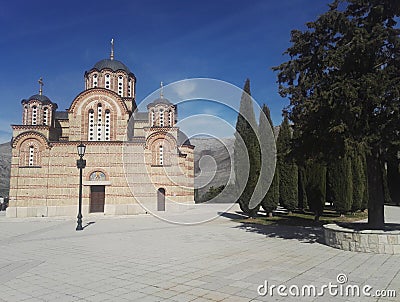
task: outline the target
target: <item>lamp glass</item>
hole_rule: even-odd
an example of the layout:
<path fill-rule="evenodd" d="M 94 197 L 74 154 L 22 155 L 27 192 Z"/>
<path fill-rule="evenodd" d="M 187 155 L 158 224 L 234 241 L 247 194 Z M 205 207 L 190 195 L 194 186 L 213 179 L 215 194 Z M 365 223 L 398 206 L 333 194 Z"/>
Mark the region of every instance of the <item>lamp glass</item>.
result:
<path fill-rule="evenodd" d="M 78 155 L 82 157 L 83 155 L 84 157 L 86 147 L 85 145 L 81 143 L 81 144 L 77 146 Z"/>

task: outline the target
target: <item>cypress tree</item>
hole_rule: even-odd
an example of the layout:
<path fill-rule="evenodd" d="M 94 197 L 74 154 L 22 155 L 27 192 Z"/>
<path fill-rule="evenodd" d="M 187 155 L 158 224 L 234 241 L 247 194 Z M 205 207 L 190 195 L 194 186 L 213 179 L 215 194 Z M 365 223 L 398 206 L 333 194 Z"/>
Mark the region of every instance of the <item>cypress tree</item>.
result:
<path fill-rule="evenodd" d="M 291 141 L 292 135 L 288 119 L 285 115 L 285 117 L 280 128 L 279 134 L 277 140 L 278 163 L 279 177 L 279 200 L 281 205 L 287 209 L 289 213 L 293 211 L 297 205 L 298 191 L 298 175 L 297 166 L 293 159 L 290 155 L 291 147 Z"/>
<path fill-rule="evenodd" d="M 298 208 L 303 211 L 308 208 L 308 200 L 306 190 L 307 179 L 306 178 L 306 171 L 305 164 L 301 164 L 303 165 L 298 165 Z"/>
<path fill-rule="evenodd" d="M 298 168 L 298 201 L 297 208 L 304 212 L 304 210 L 308 208 L 308 202 L 306 188 L 307 177 L 306 176 L 306 163 L 307 161 L 301 151 L 300 148 L 296 148 L 292 151 L 294 158 L 295 156 L 297 166 Z M 296 127 L 294 127 L 292 140 L 295 142 L 298 137 L 300 136 L 299 129 Z"/>
<path fill-rule="evenodd" d="M 351 162 L 350 157 L 346 155 L 346 156 L 339 158 L 335 161 L 330 163 L 328 170 L 328 182 L 329 190 L 336 211 L 342 215 L 346 213 L 351 209 L 353 194 L 353 184 L 352 177 Z"/>
<path fill-rule="evenodd" d="M 238 118 L 237 119 L 234 148 L 235 178 L 235 184 L 238 189 L 245 188 L 238 199 L 241 210 L 250 217 L 255 217 L 259 209 L 260 205 L 258 205 L 254 208 L 250 209 L 249 204 L 250 200 L 256 186 L 260 172 L 260 148 L 255 131 L 257 130 L 255 117 L 250 90 L 250 81 L 248 78 L 245 83 L 241 100 Z M 249 172 L 248 178 L 243 175 L 246 170 L 250 171 Z"/>
<path fill-rule="evenodd" d="M 268 215 L 268 216 L 272 216 L 272 212 L 276 209 L 279 202 L 279 171 L 276 165 L 274 175 L 272 181 L 268 190 L 261 202 L 262 207 Z M 266 120 L 260 115 L 264 114 L 266 117 L 270 127 L 273 129 L 273 124 L 272 120 L 270 116 L 270 111 L 268 107 L 264 104 L 260 113 L 259 126 L 259 133 L 261 137 L 263 131 L 267 131 L 264 129 L 269 126 L 264 124 Z M 265 146 L 264 150 L 270 146 Z M 265 142 L 262 138 L 261 143 Z"/>
<path fill-rule="evenodd" d="M 325 204 L 326 198 L 326 180 L 327 170 L 325 166 L 313 160 L 306 161 L 306 166 L 304 169 L 305 185 L 305 189 L 310 210 L 314 212 L 315 217 L 315 221 L 318 221 L 320 216 L 322 216 Z"/>

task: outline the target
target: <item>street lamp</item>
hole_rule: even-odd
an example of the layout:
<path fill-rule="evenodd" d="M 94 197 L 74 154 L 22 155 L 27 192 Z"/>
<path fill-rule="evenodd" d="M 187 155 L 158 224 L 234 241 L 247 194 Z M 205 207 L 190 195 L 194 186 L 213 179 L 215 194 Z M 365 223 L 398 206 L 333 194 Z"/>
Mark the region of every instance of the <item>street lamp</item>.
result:
<path fill-rule="evenodd" d="M 83 230 L 82 223 L 82 177 L 83 169 L 85 168 L 86 164 L 86 160 L 82 159 L 85 153 L 86 146 L 85 145 L 81 143 L 81 144 L 77 146 L 77 148 L 78 154 L 80 158 L 77 161 L 77 167 L 80 171 L 79 193 L 79 209 L 77 219 L 77 224 L 76 231 L 78 231 Z"/>

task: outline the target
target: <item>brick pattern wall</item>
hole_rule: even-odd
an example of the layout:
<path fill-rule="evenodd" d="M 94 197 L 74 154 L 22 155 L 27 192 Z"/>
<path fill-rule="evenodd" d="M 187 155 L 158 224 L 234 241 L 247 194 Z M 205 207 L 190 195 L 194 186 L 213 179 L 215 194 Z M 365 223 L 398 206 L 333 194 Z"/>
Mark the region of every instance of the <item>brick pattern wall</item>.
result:
<path fill-rule="evenodd" d="M 102 183 L 105 187 L 105 214 L 134 214 L 147 211 L 146 209 L 156 210 L 158 188 L 164 188 L 166 192 L 166 207 L 175 202 L 194 203 L 194 192 L 193 188 L 194 172 L 193 147 L 181 146 L 178 153 L 177 140 L 178 127 L 156 127 L 150 128 L 148 122 L 142 121 L 135 123 L 134 136 L 131 141 L 127 142 L 127 127 L 132 108 L 127 105 L 127 99 L 123 99 L 111 90 L 101 88 L 91 88 L 92 80 L 90 72 L 85 78 L 88 89 L 79 94 L 72 103 L 68 111 L 68 120 L 58 120 L 48 126 L 39 125 L 35 126 L 30 125 L 31 111 L 23 109 L 23 126 L 13 126 L 13 142 L 10 187 L 10 201 L 6 216 L 13 217 L 38 216 L 66 216 L 76 215 L 78 199 L 79 171 L 76 166 L 78 144 L 82 141 L 86 144 L 85 160 L 87 164 L 84 170 L 83 203 L 84 214 L 89 212 L 90 196 L 90 185 L 97 185 L 89 179 L 90 174 L 96 171 L 102 171 L 107 177 Z M 92 109 L 96 116 L 98 103 L 103 105 L 103 120 L 106 109 L 110 111 L 111 123 L 110 141 L 88 141 L 89 118 L 88 113 Z M 161 141 L 164 146 L 164 166 L 157 165 L 158 147 Z M 110 72 L 112 83 L 110 89 L 116 88 L 118 76 L 122 75 L 129 79 L 128 75 L 118 72 L 114 74 Z M 28 164 L 30 146 L 34 146 L 34 166 Z M 100 75 L 98 87 L 104 86 L 104 76 Z M 131 78 L 134 86 L 137 79 Z M 39 104 L 35 101 L 26 105 Z M 123 86 L 127 94 L 127 84 Z M 168 123 L 167 115 L 164 122 Z M 37 121 L 42 124 L 42 120 Z"/>

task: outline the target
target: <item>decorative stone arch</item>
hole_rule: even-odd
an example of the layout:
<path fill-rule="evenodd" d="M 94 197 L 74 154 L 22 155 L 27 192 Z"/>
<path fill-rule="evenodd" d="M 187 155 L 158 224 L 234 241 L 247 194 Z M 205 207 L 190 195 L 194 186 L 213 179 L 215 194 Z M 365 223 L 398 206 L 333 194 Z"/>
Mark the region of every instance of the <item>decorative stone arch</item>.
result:
<path fill-rule="evenodd" d="M 109 175 L 104 169 L 100 168 L 93 168 L 95 169 L 91 169 L 86 175 L 85 179 L 88 181 L 109 181 Z"/>
<path fill-rule="evenodd" d="M 31 166 L 36 167 L 41 165 L 42 152 L 47 149 L 50 149 L 50 145 L 49 145 L 47 140 L 41 133 L 30 131 L 31 132 L 26 132 L 19 135 L 14 139 L 12 143 L 12 147 L 18 149 L 19 166 L 26 167 Z"/>
<path fill-rule="evenodd" d="M 151 151 L 151 165 L 162 165 L 167 166 L 171 165 L 173 153 L 174 150 L 176 150 L 176 141 L 174 137 L 170 134 L 166 132 L 157 132 L 151 135 L 147 138 L 146 148 Z M 160 153 L 162 152 L 163 162 L 160 162 Z M 161 150 L 160 146 L 162 146 L 162 151 Z"/>
<path fill-rule="evenodd" d="M 122 116 L 124 114 L 129 114 L 129 110 L 124 102 L 120 96 L 114 92 L 108 89 L 100 88 L 93 88 L 84 91 L 77 96 L 73 101 L 68 111 L 74 115 L 74 117 L 82 113 L 82 111 L 85 107 L 87 100 L 92 100 L 96 98 L 101 99 L 107 101 L 115 106 L 118 115 Z"/>
<path fill-rule="evenodd" d="M 149 135 L 146 141 L 146 147 L 147 149 L 151 149 L 151 146 L 155 143 L 153 142 L 160 139 L 165 140 L 170 144 L 171 148 L 172 148 L 175 146 L 177 146 L 177 142 L 175 138 L 171 133 L 164 131 L 158 131 Z"/>
<path fill-rule="evenodd" d="M 20 148 L 22 143 L 26 140 L 29 139 L 34 139 L 38 140 L 43 147 L 43 151 L 45 149 L 51 149 L 52 145 L 48 142 L 47 138 L 41 133 L 34 131 L 27 131 L 20 134 L 12 140 L 12 148 Z"/>
<path fill-rule="evenodd" d="M 110 186 L 111 184 L 110 177 L 108 172 L 101 168 L 92 168 L 94 169 L 89 170 L 89 172 L 85 174 L 83 185 L 88 186 Z"/>

